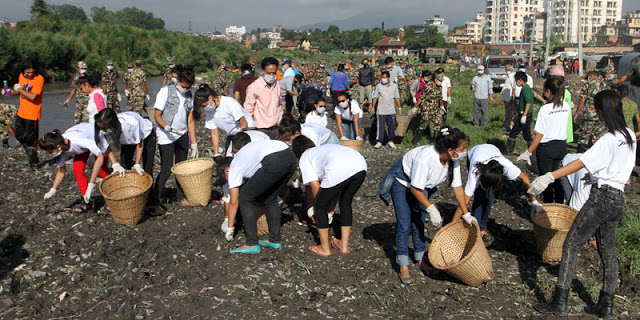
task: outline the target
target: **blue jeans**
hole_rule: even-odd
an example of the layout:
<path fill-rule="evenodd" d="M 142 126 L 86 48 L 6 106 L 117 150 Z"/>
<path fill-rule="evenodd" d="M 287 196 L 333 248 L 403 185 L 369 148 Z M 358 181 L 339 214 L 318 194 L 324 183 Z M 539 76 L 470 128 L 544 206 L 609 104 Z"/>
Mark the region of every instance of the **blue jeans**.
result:
<path fill-rule="evenodd" d="M 474 199 L 473 204 L 471 209 L 471 213 L 477 220 L 481 231 L 485 231 L 491 210 L 492 203 L 495 197 L 494 192 L 490 191 L 487 198 L 487 193 L 481 186 L 476 189 L 474 195 Z"/>
<path fill-rule="evenodd" d="M 356 137 L 355 125 L 353 121 L 345 120 L 343 118 L 342 122 L 342 126 L 343 132 L 346 138 L 350 140 L 354 140 Z M 358 122 L 358 126 L 360 127 L 361 120 L 359 117 Z"/>
<path fill-rule="evenodd" d="M 411 193 L 410 188 L 405 187 L 396 180 L 394 180 L 391 190 L 391 194 L 397 222 L 396 245 L 397 256 L 395 261 L 401 266 L 409 266 L 409 235 L 412 235 L 415 261 L 422 261 L 426 248 L 424 231 L 426 210 Z M 424 193 L 427 198 L 434 193 L 436 189 L 425 189 Z M 404 176 L 404 173 L 399 174 Z"/>

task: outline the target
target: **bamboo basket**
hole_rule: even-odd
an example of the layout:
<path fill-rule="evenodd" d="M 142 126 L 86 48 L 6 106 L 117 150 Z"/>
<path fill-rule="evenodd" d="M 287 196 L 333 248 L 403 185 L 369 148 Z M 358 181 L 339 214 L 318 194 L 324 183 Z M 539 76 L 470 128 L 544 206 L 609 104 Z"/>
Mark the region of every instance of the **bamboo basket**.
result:
<path fill-rule="evenodd" d="M 364 142 L 364 140 L 340 140 L 340 145 L 344 146 L 349 147 L 357 151 L 357 152 L 361 152 L 362 146 Z"/>
<path fill-rule="evenodd" d="M 141 176 L 134 170 L 128 170 L 123 178 L 118 175 L 111 175 L 104 179 L 99 185 L 99 190 L 106 202 L 111 212 L 113 219 L 117 223 L 129 226 L 135 226 L 143 216 L 146 204 L 147 198 L 153 182 L 152 178 L 149 174 L 145 173 Z"/>
<path fill-rule="evenodd" d="M 480 235 L 480 231 L 477 223 L 470 226 L 461 220 L 449 224 L 439 230 L 433 239 L 428 251 L 428 257 L 431 264 L 436 268 L 444 271 L 463 282 L 472 286 L 476 286 L 493 279 L 493 269 L 491 260 Z"/>
<path fill-rule="evenodd" d="M 408 116 L 400 115 L 396 117 L 397 126 L 395 130 L 395 135 L 401 137 L 405 135 L 409 126 L 410 122 L 412 118 Z"/>
<path fill-rule="evenodd" d="M 207 206 L 210 200 L 211 194 L 212 177 L 214 162 L 211 158 L 199 158 L 195 159 L 183 161 L 174 165 L 171 170 L 183 190 L 186 197 L 189 202 L 190 206 Z"/>
<path fill-rule="evenodd" d="M 532 218 L 537 249 L 542 259 L 546 263 L 559 263 L 562 258 L 563 245 L 567 234 L 570 229 L 578 211 L 564 204 L 543 204 L 543 211 L 532 216 Z"/>
<path fill-rule="evenodd" d="M 254 207 L 256 211 L 258 236 L 262 236 L 269 233 L 269 229 L 266 214 L 267 210 L 263 203 L 256 203 Z M 289 192 L 288 185 L 282 188 L 279 194 L 280 199 L 279 205 L 281 210 L 283 209 Z"/>

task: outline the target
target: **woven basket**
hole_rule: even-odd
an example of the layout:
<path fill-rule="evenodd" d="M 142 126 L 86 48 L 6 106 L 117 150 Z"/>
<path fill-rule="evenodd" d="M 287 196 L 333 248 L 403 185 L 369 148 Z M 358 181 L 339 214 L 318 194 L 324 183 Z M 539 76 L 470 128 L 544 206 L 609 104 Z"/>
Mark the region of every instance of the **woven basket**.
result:
<path fill-rule="evenodd" d="M 398 115 L 400 116 L 396 116 L 397 127 L 396 127 L 395 131 L 395 135 L 398 136 L 404 136 L 406 133 L 409 125 L 412 118 L 408 116 Z"/>
<path fill-rule="evenodd" d="M 268 224 L 266 214 L 267 210 L 263 203 L 257 203 L 254 207 L 256 212 L 258 236 L 262 236 L 268 234 L 269 232 Z M 280 209 L 283 209 L 290 189 L 286 186 L 282 188 L 279 194 L 280 199 L 281 197 Z"/>
<path fill-rule="evenodd" d="M 493 279 L 493 269 L 491 260 L 480 235 L 480 231 L 477 223 L 470 226 L 461 220 L 451 223 L 439 230 L 433 239 L 428 251 L 428 256 L 429 260 L 434 267 L 444 271 L 463 282 L 472 286 L 476 286 Z"/>
<path fill-rule="evenodd" d="M 560 204 L 543 204 L 543 211 L 532 216 L 532 218 L 537 249 L 542 258 L 545 263 L 559 263 L 562 258 L 563 245 L 567 234 L 570 229 L 578 211 L 566 205 Z"/>
<path fill-rule="evenodd" d="M 211 190 L 214 161 L 210 158 L 199 158 L 190 160 L 183 161 L 174 165 L 171 170 L 183 190 L 186 197 L 189 202 L 190 206 L 207 206 L 211 196 Z"/>
<path fill-rule="evenodd" d="M 149 174 L 145 173 L 141 177 L 135 170 L 127 170 L 124 178 L 117 175 L 111 175 L 104 179 L 99 185 L 99 190 L 106 202 L 111 212 L 113 219 L 117 223 L 129 226 L 135 226 L 143 216 L 147 198 L 153 182 L 152 178 Z"/>
<path fill-rule="evenodd" d="M 340 140 L 340 145 L 344 146 L 349 147 L 357 151 L 357 152 L 361 152 L 361 150 L 364 140 Z"/>

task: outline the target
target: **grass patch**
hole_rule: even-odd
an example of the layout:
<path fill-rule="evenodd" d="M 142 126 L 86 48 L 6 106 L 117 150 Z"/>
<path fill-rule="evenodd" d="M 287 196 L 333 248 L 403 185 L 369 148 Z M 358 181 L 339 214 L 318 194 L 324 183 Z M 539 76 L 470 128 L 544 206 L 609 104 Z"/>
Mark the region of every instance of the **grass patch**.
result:
<path fill-rule="evenodd" d="M 634 278 L 640 277 L 640 210 L 626 210 L 618 230 L 617 237 L 617 247 L 619 254 L 619 258 L 625 265 L 629 265 L 631 273 Z"/>

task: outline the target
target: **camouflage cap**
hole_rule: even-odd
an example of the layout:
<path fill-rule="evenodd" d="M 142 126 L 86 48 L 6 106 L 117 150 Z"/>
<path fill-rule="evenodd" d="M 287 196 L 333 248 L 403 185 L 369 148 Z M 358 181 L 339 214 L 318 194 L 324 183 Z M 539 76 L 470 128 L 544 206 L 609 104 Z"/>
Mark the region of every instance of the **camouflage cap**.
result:
<path fill-rule="evenodd" d="M 83 61 L 79 61 L 78 64 L 78 68 L 87 68 L 87 64 Z"/>
<path fill-rule="evenodd" d="M 136 59 L 135 64 L 143 64 L 143 61 L 141 60 L 137 60 Z"/>
<path fill-rule="evenodd" d="M 107 60 L 106 63 L 106 65 L 111 66 L 113 65 L 113 61 L 111 60 Z"/>
<path fill-rule="evenodd" d="M 353 62 L 349 59 L 348 59 L 344 62 L 349 63 Z"/>
<path fill-rule="evenodd" d="M 128 62 L 128 68 L 133 68 L 134 66 L 134 64 L 130 62 L 129 64 Z"/>
<path fill-rule="evenodd" d="M 173 56 L 169 58 L 168 59 L 168 64 L 175 64 L 175 57 Z"/>
<path fill-rule="evenodd" d="M 614 68 L 609 65 L 601 69 L 601 73 L 602 72 L 606 74 L 614 74 L 615 72 Z"/>

